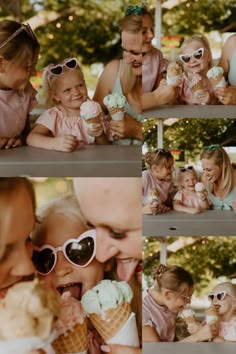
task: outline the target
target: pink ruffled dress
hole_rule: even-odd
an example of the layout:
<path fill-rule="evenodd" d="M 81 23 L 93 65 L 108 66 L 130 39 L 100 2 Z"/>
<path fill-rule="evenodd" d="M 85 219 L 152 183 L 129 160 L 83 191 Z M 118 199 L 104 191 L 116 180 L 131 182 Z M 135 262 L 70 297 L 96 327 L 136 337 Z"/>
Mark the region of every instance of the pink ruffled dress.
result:
<path fill-rule="evenodd" d="M 220 322 L 219 325 L 219 336 L 223 338 L 227 341 L 231 341 L 236 342 L 236 318 L 233 319 L 233 320 L 226 322 Z"/>
<path fill-rule="evenodd" d="M 72 135 L 76 137 L 79 142 L 83 144 L 94 144 L 95 138 L 88 134 L 86 125 L 83 119 L 79 116 L 70 116 L 63 106 L 58 105 L 51 108 L 46 111 L 37 119 L 36 124 L 40 124 L 44 126 L 50 130 L 54 136 Z"/>
<path fill-rule="evenodd" d="M 157 190 L 158 192 L 158 198 L 160 203 L 162 204 L 166 202 L 168 198 L 169 194 L 171 194 L 173 187 L 173 182 L 160 181 L 155 178 L 152 173 L 151 169 L 149 169 L 142 172 L 142 187 L 143 205 L 146 205 L 150 203 L 150 196 L 153 189 Z"/>
<path fill-rule="evenodd" d="M 182 191 L 183 190 L 179 191 L 175 194 L 174 199 L 176 201 L 178 201 L 183 205 L 187 207 L 190 207 L 197 208 L 201 207 L 199 201 L 197 197 L 197 193 L 196 195 L 185 195 L 187 194 Z"/>

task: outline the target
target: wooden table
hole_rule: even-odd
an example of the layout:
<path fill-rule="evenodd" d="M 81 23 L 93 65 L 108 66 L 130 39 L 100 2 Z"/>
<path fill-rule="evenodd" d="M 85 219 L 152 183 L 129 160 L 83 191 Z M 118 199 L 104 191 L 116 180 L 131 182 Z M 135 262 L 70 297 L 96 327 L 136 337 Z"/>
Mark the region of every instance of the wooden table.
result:
<path fill-rule="evenodd" d="M 195 105 L 162 105 L 155 109 L 143 111 L 143 118 L 236 118 L 236 105 Z"/>
<path fill-rule="evenodd" d="M 46 150 L 27 146 L 6 150 L 0 150 L 0 174 L 2 177 L 9 176 L 16 176 L 23 175 L 35 177 L 82 177 L 86 176 L 113 177 L 141 177 L 141 146 L 95 145 L 87 145 L 74 152 L 69 153 Z"/>
<path fill-rule="evenodd" d="M 235 354 L 236 344 L 235 342 L 227 343 L 179 343 L 143 343 L 142 354 L 190 354 L 188 353 L 195 354 L 201 354 L 199 353 L 206 354 Z"/>
<path fill-rule="evenodd" d="M 182 212 L 172 211 L 163 214 L 153 215 L 144 215 L 143 220 L 143 236 L 204 236 L 236 236 L 236 213 L 232 211 L 207 210 L 202 213 L 194 215 Z"/>

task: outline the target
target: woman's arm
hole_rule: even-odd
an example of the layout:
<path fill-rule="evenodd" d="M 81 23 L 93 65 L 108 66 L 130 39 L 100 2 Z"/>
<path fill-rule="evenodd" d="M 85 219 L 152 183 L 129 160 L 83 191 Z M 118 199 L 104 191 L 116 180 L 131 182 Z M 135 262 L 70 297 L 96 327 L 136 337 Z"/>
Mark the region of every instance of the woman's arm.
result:
<path fill-rule="evenodd" d="M 169 85 L 162 85 L 157 88 L 157 89 L 153 91 L 148 93 L 144 93 L 142 96 L 142 109 L 145 110 L 155 108 L 161 105 L 168 104 L 172 104 L 176 102 L 177 102 L 177 98 L 179 89 L 180 88 Z"/>
<path fill-rule="evenodd" d="M 98 81 L 95 92 L 93 98 L 93 100 L 97 101 L 101 106 L 104 112 L 107 113 L 107 107 L 104 105 L 103 100 L 105 96 L 111 93 L 115 83 L 118 74 L 120 61 L 118 60 L 113 60 L 106 65 Z"/>
<path fill-rule="evenodd" d="M 226 78 L 228 77 L 228 74 L 230 66 L 230 60 L 236 47 L 236 35 L 234 34 L 227 39 L 223 47 L 221 57 L 219 62 L 219 66 L 221 66 L 224 70 Z"/>
<path fill-rule="evenodd" d="M 143 342 L 161 342 L 161 340 L 158 334 L 154 328 L 148 325 L 144 325 L 142 328 L 142 338 Z"/>

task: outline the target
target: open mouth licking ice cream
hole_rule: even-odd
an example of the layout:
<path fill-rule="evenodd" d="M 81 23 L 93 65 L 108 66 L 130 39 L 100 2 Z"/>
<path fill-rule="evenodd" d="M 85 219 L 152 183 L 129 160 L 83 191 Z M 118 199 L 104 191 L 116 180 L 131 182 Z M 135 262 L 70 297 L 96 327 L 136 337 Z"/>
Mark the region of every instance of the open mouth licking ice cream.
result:
<path fill-rule="evenodd" d="M 206 323 L 210 323 L 212 321 L 217 321 L 219 317 L 218 316 L 218 312 L 216 308 L 217 307 L 211 306 L 210 307 L 206 309 L 205 314 L 206 312 Z"/>
<path fill-rule="evenodd" d="M 33 281 L 29 281 L 17 283 L 8 290 L 5 298 L 0 300 L 0 353 L 19 353 L 41 348 L 48 343 L 48 339 L 53 333 L 55 324 L 60 312 L 59 300 L 57 294 L 51 289 L 45 288 L 44 284 L 36 279 Z M 17 340 L 21 342 L 20 346 L 14 350 Z M 6 347 L 5 351 L 2 351 L 2 345 Z"/>
<path fill-rule="evenodd" d="M 87 321 L 86 314 L 80 302 L 72 297 L 71 296 L 70 292 L 63 292 L 61 299 L 61 311 L 60 316 L 56 324 L 57 336 L 52 345 L 54 350 L 56 354 L 77 353 L 86 354 L 88 349 L 88 340 Z"/>
<path fill-rule="evenodd" d="M 86 124 L 93 124 L 100 123 L 101 121 L 100 115 L 102 111 L 100 104 L 97 102 L 92 100 L 88 100 L 84 102 L 83 102 L 80 107 L 80 113 L 81 117 L 85 120 Z"/>
<path fill-rule="evenodd" d="M 121 120 L 124 118 L 125 108 L 126 98 L 124 95 L 117 93 L 113 93 L 104 97 L 103 102 L 106 105 L 110 115 L 113 120 Z"/>
<path fill-rule="evenodd" d="M 130 304 L 133 296 L 130 286 L 125 281 L 119 281 L 103 280 L 91 289 L 86 291 L 81 300 L 83 306 L 89 318 L 94 326 L 105 341 L 109 344 L 118 344 L 136 347 L 139 347 L 139 341 L 135 316 L 132 312 Z"/>
<path fill-rule="evenodd" d="M 213 66 L 212 68 L 208 70 L 207 75 L 208 78 L 212 84 L 213 87 L 224 87 L 226 86 L 226 82 L 224 76 L 224 71 L 222 67 L 217 66 Z"/>
<path fill-rule="evenodd" d="M 167 74 L 166 78 L 167 82 L 167 85 L 178 85 L 179 83 L 182 78 L 183 74 L 183 69 L 180 63 L 179 63 L 175 61 L 169 64 L 167 68 Z"/>

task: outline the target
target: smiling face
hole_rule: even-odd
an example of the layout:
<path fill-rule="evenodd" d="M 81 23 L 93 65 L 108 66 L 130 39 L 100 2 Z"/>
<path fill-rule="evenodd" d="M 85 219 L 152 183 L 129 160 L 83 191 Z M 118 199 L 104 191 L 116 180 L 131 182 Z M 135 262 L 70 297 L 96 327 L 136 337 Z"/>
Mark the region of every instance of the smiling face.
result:
<path fill-rule="evenodd" d="M 32 249 L 32 245 L 29 239 L 30 234 L 33 229 L 35 221 L 32 200 L 26 188 L 20 187 L 14 194 L 8 195 L 4 198 L 1 197 L 0 204 L 0 232 L 2 240 L 6 240 L 0 260 L 0 289 L 2 289 L 10 286 L 21 280 L 23 276 L 25 276 L 33 274 L 35 269 L 31 261 Z"/>
<path fill-rule="evenodd" d="M 181 174 L 180 177 L 180 186 L 183 190 L 191 192 L 195 191 L 195 186 L 198 181 L 195 171 L 187 170 L 184 172 L 178 172 Z"/>
<path fill-rule="evenodd" d="M 142 35 L 141 30 L 139 33 L 135 33 L 124 31 L 122 31 L 121 36 L 122 43 L 121 44 L 122 48 L 124 52 L 124 59 L 126 63 L 130 65 L 135 76 L 141 76 L 142 74 Z"/>
<path fill-rule="evenodd" d="M 183 284 L 180 290 L 175 292 L 170 290 L 166 290 L 164 291 L 164 295 L 166 299 L 166 303 L 169 309 L 172 313 L 176 313 L 176 314 L 184 309 L 186 305 L 190 303 L 193 292 L 193 288 L 186 284 Z"/>
<path fill-rule="evenodd" d="M 209 68 L 209 64 L 211 60 L 211 56 L 207 49 L 204 47 L 203 43 L 199 42 L 195 40 L 195 41 L 190 42 L 187 44 L 182 46 L 181 53 L 182 54 L 187 54 L 191 55 L 190 61 L 188 63 L 184 63 L 185 70 L 190 73 L 195 73 L 202 74 L 206 73 Z M 204 48 L 203 56 L 199 59 L 195 58 L 192 54 L 201 48 Z"/>
<path fill-rule="evenodd" d="M 139 261 L 142 257 L 142 231 L 141 186 L 141 178 L 74 178 L 75 191 L 84 216 L 93 224 L 97 232 L 97 241 L 96 256 L 102 263 L 115 255 L 118 261 L 117 270 L 120 279 L 128 281 L 134 273 Z"/>
<path fill-rule="evenodd" d="M 151 44 L 154 37 L 153 26 L 152 18 L 147 14 L 146 14 L 142 16 L 142 49 L 143 53 L 151 52 L 150 51 L 152 47 Z"/>
<path fill-rule="evenodd" d="M 57 254 L 57 262 L 52 272 L 47 275 L 39 275 L 49 286 L 54 288 L 61 294 L 65 291 L 69 291 L 74 298 L 80 300 L 85 291 L 91 288 L 104 278 L 104 265 L 95 259 L 87 266 L 83 268 L 78 267 L 70 263 L 64 256 L 63 252 L 59 251 Z M 77 238 L 88 229 L 74 220 L 69 218 L 62 214 L 58 213 L 50 216 L 47 220 L 47 222 L 40 230 L 35 238 L 37 246 L 41 246 L 45 244 L 49 244 L 54 247 L 62 246 L 65 241 L 72 238 Z"/>
<path fill-rule="evenodd" d="M 215 183 L 215 182 L 220 180 L 222 176 L 222 169 L 220 166 L 216 165 L 214 159 L 212 158 L 208 158 L 210 159 L 203 158 L 202 161 L 202 166 L 204 174 L 204 175 L 210 183 Z"/>
<path fill-rule="evenodd" d="M 86 101 L 88 97 L 86 85 L 83 77 L 79 69 L 74 70 L 70 70 L 64 69 L 63 74 L 57 77 L 52 87 L 52 95 L 55 100 L 59 103 L 61 103 L 64 108 L 68 111 L 72 113 L 75 111 L 78 111 L 82 103 Z"/>
<path fill-rule="evenodd" d="M 174 159 L 172 158 L 168 158 L 165 162 L 165 163 L 159 166 L 159 165 L 154 164 L 151 166 L 151 170 L 155 178 L 159 180 L 171 181 L 172 179 L 172 174 L 174 167 Z"/>

